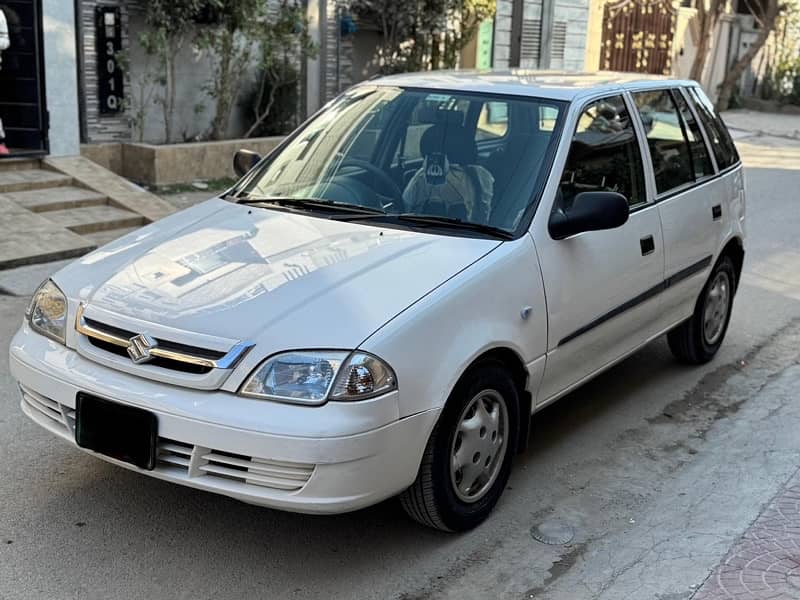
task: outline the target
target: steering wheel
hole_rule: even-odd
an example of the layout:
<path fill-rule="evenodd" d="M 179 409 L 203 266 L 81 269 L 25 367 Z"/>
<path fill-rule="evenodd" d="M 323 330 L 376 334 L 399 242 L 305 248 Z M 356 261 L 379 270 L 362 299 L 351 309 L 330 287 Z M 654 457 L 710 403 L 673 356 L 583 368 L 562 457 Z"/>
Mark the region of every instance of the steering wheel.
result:
<path fill-rule="evenodd" d="M 399 188 L 392 178 L 380 168 L 367 161 L 355 158 L 346 158 L 340 163 L 339 168 L 341 169 L 348 166 L 352 166 L 363 169 L 370 172 L 383 182 L 390 191 L 393 199 L 402 211 L 404 204 L 401 190 Z M 376 199 L 376 208 L 378 203 Z"/>

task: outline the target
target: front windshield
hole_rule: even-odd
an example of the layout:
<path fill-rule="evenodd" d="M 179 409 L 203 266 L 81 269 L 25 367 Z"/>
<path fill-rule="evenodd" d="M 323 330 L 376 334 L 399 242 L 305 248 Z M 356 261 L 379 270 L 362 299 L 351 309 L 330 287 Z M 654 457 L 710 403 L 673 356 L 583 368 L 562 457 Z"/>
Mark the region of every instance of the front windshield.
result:
<path fill-rule="evenodd" d="M 544 171 L 565 104 L 545 99 L 361 85 L 338 97 L 250 179 L 243 191 L 252 198 L 309 199 L 355 205 L 392 215 L 411 215 L 446 218 L 493 227 L 511 232 L 516 229 L 531 201 Z"/>

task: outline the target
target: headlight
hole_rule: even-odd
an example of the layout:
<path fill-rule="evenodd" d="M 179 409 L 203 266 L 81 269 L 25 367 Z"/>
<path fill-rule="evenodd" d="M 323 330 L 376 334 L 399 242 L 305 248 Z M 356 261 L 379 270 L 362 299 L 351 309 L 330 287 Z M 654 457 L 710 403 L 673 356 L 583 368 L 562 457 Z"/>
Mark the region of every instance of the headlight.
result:
<path fill-rule="evenodd" d="M 67 303 L 65 295 L 49 278 L 35 292 L 27 311 L 28 320 L 32 329 L 63 344 L 65 343 L 65 331 L 67 312 Z"/>
<path fill-rule="evenodd" d="M 246 396 L 289 402 L 318 405 L 329 399 L 339 401 L 361 400 L 383 394 L 396 388 L 396 378 L 390 367 L 378 358 L 362 352 L 332 351 L 296 351 L 276 355 L 263 362 L 249 377 L 239 392 Z"/>

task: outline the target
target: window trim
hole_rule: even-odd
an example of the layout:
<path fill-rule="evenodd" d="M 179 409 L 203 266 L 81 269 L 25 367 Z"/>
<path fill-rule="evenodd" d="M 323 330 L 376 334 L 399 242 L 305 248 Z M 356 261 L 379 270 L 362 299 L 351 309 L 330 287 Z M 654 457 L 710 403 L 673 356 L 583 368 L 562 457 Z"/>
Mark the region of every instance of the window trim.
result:
<path fill-rule="evenodd" d="M 697 108 L 690 95 L 687 86 L 681 86 L 673 89 L 679 92 L 684 99 L 700 130 L 706 147 L 707 152 L 712 161 L 713 175 L 719 174 L 720 170 L 719 165 L 715 154 L 711 145 L 710 139 L 697 111 Z M 706 176 L 703 180 L 708 178 Z"/>
<path fill-rule="evenodd" d="M 641 126 L 641 131 L 643 140 L 648 152 L 649 163 L 649 171 L 653 179 L 653 203 L 659 202 L 665 198 L 687 190 L 701 182 L 707 181 L 707 176 L 699 180 L 695 178 L 694 165 L 690 163 L 693 181 L 683 183 L 663 192 L 659 192 L 655 180 L 655 175 L 654 166 L 641 115 L 633 97 L 633 93 L 666 92 L 678 116 L 683 138 L 689 153 L 690 161 L 692 160 L 691 145 L 686 134 L 685 125 L 679 107 L 672 96 L 670 87 L 655 87 L 632 90 L 629 89 L 630 99 L 635 108 L 638 122 Z"/>
<path fill-rule="evenodd" d="M 556 178 L 555 185 L 556 193 L 560 185 L 561 178 L 566 168 L 573 140 L 582 116 L 589 106 L 606 99 L 616 97 L 621 97 L 627 110 L 631 114 L 631 103 L 628 97 L 628 91 L 624 89 L 613 90 L 605 90 L 584 100 L 575 112 L 575 121 L 568 138 L 563 135 L 566 130 L 562 128 L 561 135 L 566 148 L 564 163 L 561 167 Z M 639 147 L 644 197 L 643 201 L 633 205 L 629 205 L 629 215 L 652 205 L 650 194 L 647 169 L 645 168 L 643 150 L 641 137 L 638 133 L 636 120 L 631 118 L 632 128 Z M 551 167 L 550 177 L 555 175 L 555 163 Z M 551 206 L 551 213 L 555 206 L 557 192 Z M 548 213 L 548 222 L 550 217 Z"/>
<path fill-rule="evenodd" d="M 719 168 L 719 163 L 709 137 L 707 139 L 712 151 L 711 153 L 718 168 L 718 173 L 724 173 L 742 164 L 741 156 L 735 146 L 735 142 L 730 134 L 730 132 L 721 115 L 717 115 L 728 136 L 730 137 L 731 143 L 736 154 L 736 161 L 729 165 L 723 169 Z M 692 85 L 682 86 L 685 91 L 685 95 L 689 100 L 689 105 L 693 110 L 697 107 L 693 106 L 701 102 L 693 98 L 689 90 L 695 89 L 704 95 L 706 94 L 700 85 L 696 83 Z M 698 118 L 698 122 L 705 133 L 707 133 L 703 122 Z M 699 118 L 699 115 L 695 109 L 695 112 Z"/>

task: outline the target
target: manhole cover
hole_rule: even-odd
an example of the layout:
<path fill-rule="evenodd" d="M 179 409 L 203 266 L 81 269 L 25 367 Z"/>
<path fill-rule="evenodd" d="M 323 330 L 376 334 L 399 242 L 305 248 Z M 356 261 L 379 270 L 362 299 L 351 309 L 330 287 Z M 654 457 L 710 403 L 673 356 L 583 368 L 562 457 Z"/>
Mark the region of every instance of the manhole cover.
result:
<path fill-rule="evenodd" d="M 542 543 L 550 545 L 562 545 L 568 543 L 573 539 L 575 532 L 574 528 L 568 524 L 556 521 L 547 521 L 531 528 L 531 534 L 534 539 Z"/>

